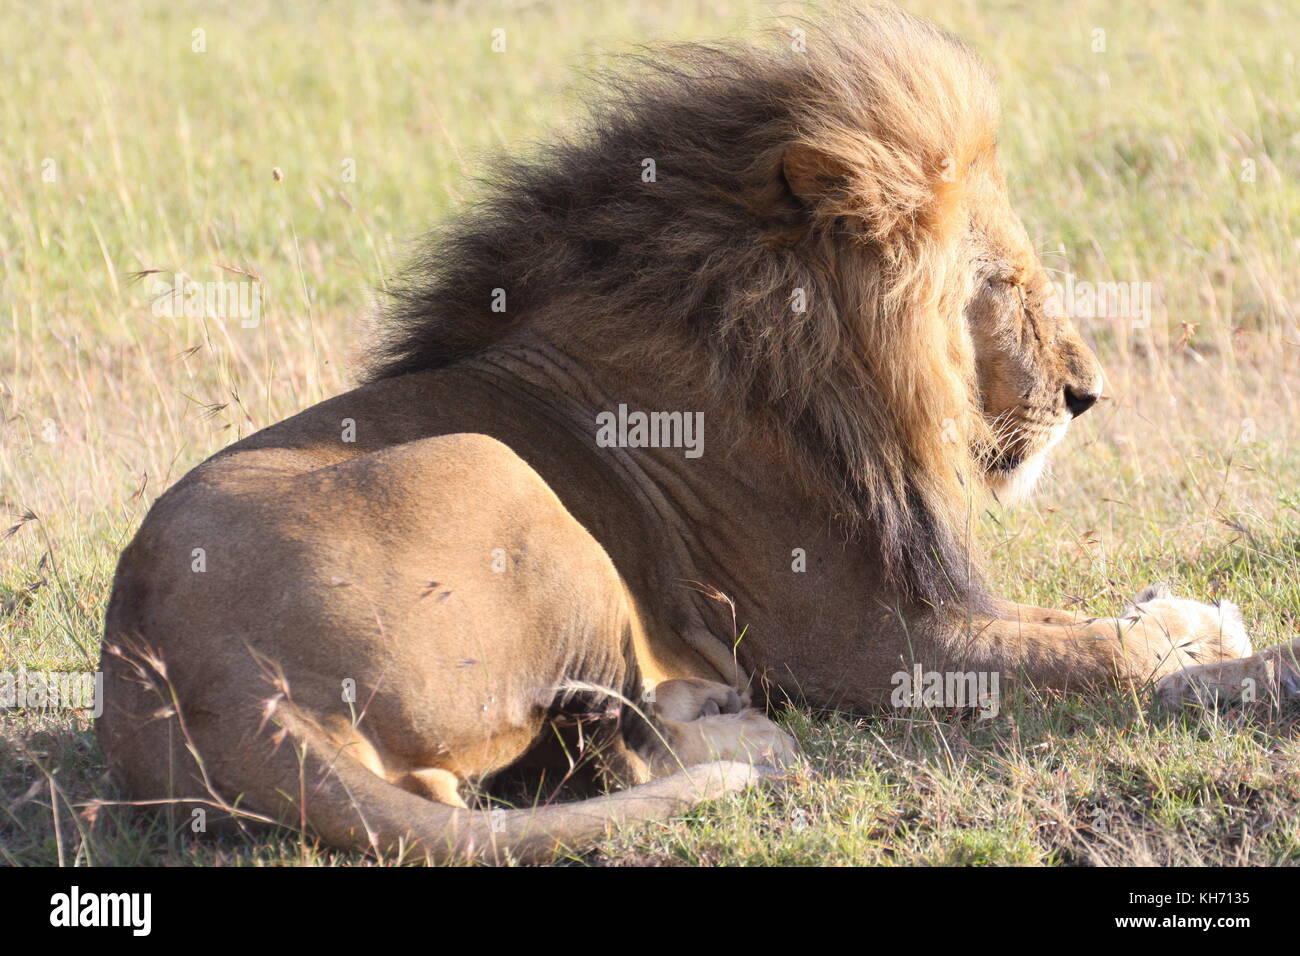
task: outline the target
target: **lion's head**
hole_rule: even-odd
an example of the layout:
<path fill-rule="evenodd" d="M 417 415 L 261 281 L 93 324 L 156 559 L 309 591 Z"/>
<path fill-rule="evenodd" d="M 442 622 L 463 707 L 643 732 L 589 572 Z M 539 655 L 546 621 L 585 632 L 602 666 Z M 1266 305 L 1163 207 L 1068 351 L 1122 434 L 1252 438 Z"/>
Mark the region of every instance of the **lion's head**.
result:
<path fill-rule="evenodd" d="M 973 489 L 982 484 L 1002 493 L 1027 489 L 1071 419 L 1097 401 L 1101 376 L 1095 359 L 1053 302 L 1052 287 L 1009 201 L 996 156 L 997 100 L 986 70 L 959 41 L 891 7 L 874 7 L 821 24 L 801 22 L 773 48 L 688 45 L 634 59 L 636 69 L 610 78 L 584 129 L 527 160 L 499 165 L 484 199 L 434 241 L 397 292 L 371 379 L 445 366 L 495 343 L 541 336 L 593 361 L 655 367 L 665 390 L 726 408 L 784 448 L 793 469 L 853 534 L 875 544 L 887 579 L 906 597 L 935 604 L 977 603 L 982 593 L 967 548 Z M 507 291 L 509 310 L 493 311 L 494 290 Z"/>
<path fill-rule="evenodd" d="M 1015 498 L 1029 491 L 1040 476 L 1048 450 L 1063 437 L 1071 420 L 1091 408 L 1100 396 L 1102 382 L 1099 365 L 1062 310 L 1054 288 L 1011 208 L 1000 176 L 995 168 L 971 184 L 972 195 L 981 196 L 971 207 L 969 232 L 972 291 L 965 308 L 966 324 L 972 338 L 982 422 L 987 432 L 978 457 L 985 480 L 993 489 Z"/>

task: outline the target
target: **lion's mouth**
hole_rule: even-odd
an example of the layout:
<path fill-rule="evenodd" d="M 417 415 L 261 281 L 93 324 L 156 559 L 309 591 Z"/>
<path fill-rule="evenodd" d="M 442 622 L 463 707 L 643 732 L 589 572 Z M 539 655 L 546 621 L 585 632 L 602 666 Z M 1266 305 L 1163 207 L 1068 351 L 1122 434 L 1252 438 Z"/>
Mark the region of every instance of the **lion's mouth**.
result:
<path fill-rule="evenodd" d="M 1064 436 L 1068 428 L 1068 420 L 1046 428 L 1040 428 L 1018 434 L 998 447 L 989 449 L 981 461 L 990 486 L 1001 498 L 1015 500 L 1025 497 L 1032 491 L 1044 471 L 1048 453 Z"/>
<path fill-rule="evenodd" d="M 1008 475 L 1022 465 L 1026 457 L 1024 453 L 1007 450 L 1003 450 L 994 453 L 990 456 L 986 456 L 984 464 L 984 471 L 994 475 Z"/>
<path fill-rule="evenodd" d="M 1043 451 L 1049 442 L 1041 433 L 1022 433 L 1004 442 L 999 446 L 987 448 L 981 460 L 981 464 L 985 472 L 991 476 L 1007 476 L 1019 469 L 1029 459 Z"/>

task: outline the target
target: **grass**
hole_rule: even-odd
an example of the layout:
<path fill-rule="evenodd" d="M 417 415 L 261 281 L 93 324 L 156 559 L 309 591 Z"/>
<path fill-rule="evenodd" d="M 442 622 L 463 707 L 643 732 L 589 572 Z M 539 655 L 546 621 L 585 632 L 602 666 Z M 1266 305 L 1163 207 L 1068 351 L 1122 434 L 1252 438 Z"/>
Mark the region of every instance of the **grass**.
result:
<path fill-rule="evenodd" d="M 538 141 L 579 114 L 580 69 L 643 39 L 736 35 L 782 14 L 784 6 L 647 0 L 494 4 L 387 2 L 353 10 L 299 3 L 102 5 L 83 0 L 37 5 L 0 0 L 7 95 L 0 106 L 0 502 L 13 530 L 0 545 L 0 669 L 92 670 L 115 559 L 154 497 L 193 465 L 230 442 L 346 387 L 376 296 L 414 237 L 470 199 L 482 156 Z M 935 0 L 905 4 L 972 41 L 998 73 L 1006 100 L 1002 150 L 1014 198 L 1048 266 L 1087 281 L 1150 283 L 1151 320 L 1079 319 L 1108 369 L 1106 400 L 1074 428 L 1035 502 L 985 516 L 995 581 L 1010 598 L 1110 612 L 1143 583 L 1170 579 L 1185 594 L 1240 603 L 1258 647 L 1296 636 L 1300 605 L 1300 451 L 1294 410 L 1300 384 L 1300 75 L 1289 39 L 1300 32 L 1300 11 L 1282 0 L 1205 0 L 1141 10 L 1097 0 L 1037 3 Z M 663 825 L 618 835 L 579 859 L 594 864 L 1270 864 L 1300 861 L 1300 752 L 1293 713 L 1160 718 L 1118 691 L 1102 698 L 1014 696 L 991 721 L 926 710 L 871 718 L 789 711 L 781 717 L 810 754 L 809 769 L 784 787 L 733 797 Z M 74 714 L 0 713 L 0 858 L 11 863 L 362 863 L 283 834 L 194 842 L 154 821 L 77 808 L 110 791 L 89 723 Z M 159 316 L 151 306 L 149 269 L 210 281 L 257 276 L 263 303 L 261 323 Z M 506 51 L 491 52 L 494 28 L 506 30 Z"/>

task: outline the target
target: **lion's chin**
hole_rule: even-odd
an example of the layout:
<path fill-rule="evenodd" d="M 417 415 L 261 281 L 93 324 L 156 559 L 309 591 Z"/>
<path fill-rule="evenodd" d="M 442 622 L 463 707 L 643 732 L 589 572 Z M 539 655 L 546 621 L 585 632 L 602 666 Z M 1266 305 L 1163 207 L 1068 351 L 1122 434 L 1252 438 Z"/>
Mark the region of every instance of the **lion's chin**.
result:
<path fill-rule="evenodd" d="M 989 476 L 989 485 L 1000 501 L 1007 504 L 1014 504 L 1027 498 L 1034 490 L 1045 469 L 1047 458 L 1046 450 L 1042 450 L 1027 458 L 1011 469 L 994 473 Z"/>
<path fill-rule="evenodd" d="M 1047 440 L 1041 447 L 1011 467 L 990 472 L 987 479 L 990 487 L 1001 502 L 1008 504 L 1014 504 L 1027 498 L 1033 493 L 1046 468 L 1049 452 L 1064 436 L 1068 428 L 1068 422 L 1059 424 L 1052 428 Z"/>

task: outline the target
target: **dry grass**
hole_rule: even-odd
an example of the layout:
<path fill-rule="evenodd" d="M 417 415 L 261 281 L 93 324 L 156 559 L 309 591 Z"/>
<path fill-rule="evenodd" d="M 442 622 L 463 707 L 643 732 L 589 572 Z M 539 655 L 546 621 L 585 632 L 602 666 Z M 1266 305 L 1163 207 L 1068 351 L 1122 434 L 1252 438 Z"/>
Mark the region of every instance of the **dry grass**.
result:
<path fill-rule="evenodd" d="M 0 668 L 92 669 L 115 557 L 159 491 L 215 449 L 345 387 L 375 291 L 403 257 L 403 244 L 470 196 L 480 155 L 527 142 L 574 115 L 573 68 L 638 39 L 739 33 L 781 7 L 644 0 L 493 5 L 393 2 L 354 12 L 289 3 L 218 4 L 144 3 L 135 11 L 79 0 L 39 7 L 0 0 L 7 96 L 0 100 L 0 495 L 16 529 L 0 546 Z M 1107 399 L 1071 433 L 1038 500 L 986 519 L 999 581 L 1009 596 L 1041 604 L 1076 602 L 1105 612 L 1148 580 L 1175 580 L 1188 595 L 1235 599 L 1261 645 L 1295 636 L 1300 608 L 1300 454 L 1294 410 L 1300 378 L 1300 82 L 1290 40 L 1300 29 L 1293 3 L 1245 0 L 1132 10 L 1102 0 L 1038 3 L 936 1 L 906 5 L 971 39 L 999 72 L 1007 105 L 1003 150 L 1016 200 L 1049 265 L 1087 281 L 1149 282 L 1156 293 L 1149 326 L 1116 319 L 1080 320 L 1108 367 Z M 785 718 L 810 751 L 813 770 L 779 792 L 751 793 L 608 842 L 583 860 L 606 863 L 1276 863 L 1300 858 L 1295 717 L 1271 714 L 1162 720 L 1120 694 L 1103 700 L 1015 698 L 990 722 L 942 713 L 860 719 L 793 711 Z M 107 810 L 90 819 L 70 809 L 106 789 L 89 725 L 74 716 L 12 713 L 0 717 L 0 857 L 14 863 L 358 862 L 270 835 L 201 844 Z M 155 316 L 143 270 L 180 271 L 202 281 L 231 277 L 223 266 L 258 275 L 265 302 L 261 324 Z M 494 27 L 507 29 L 507 52 L 489 51 Z M 192 52 L 193 30 L 205 30 L 206 53 Z"/>

